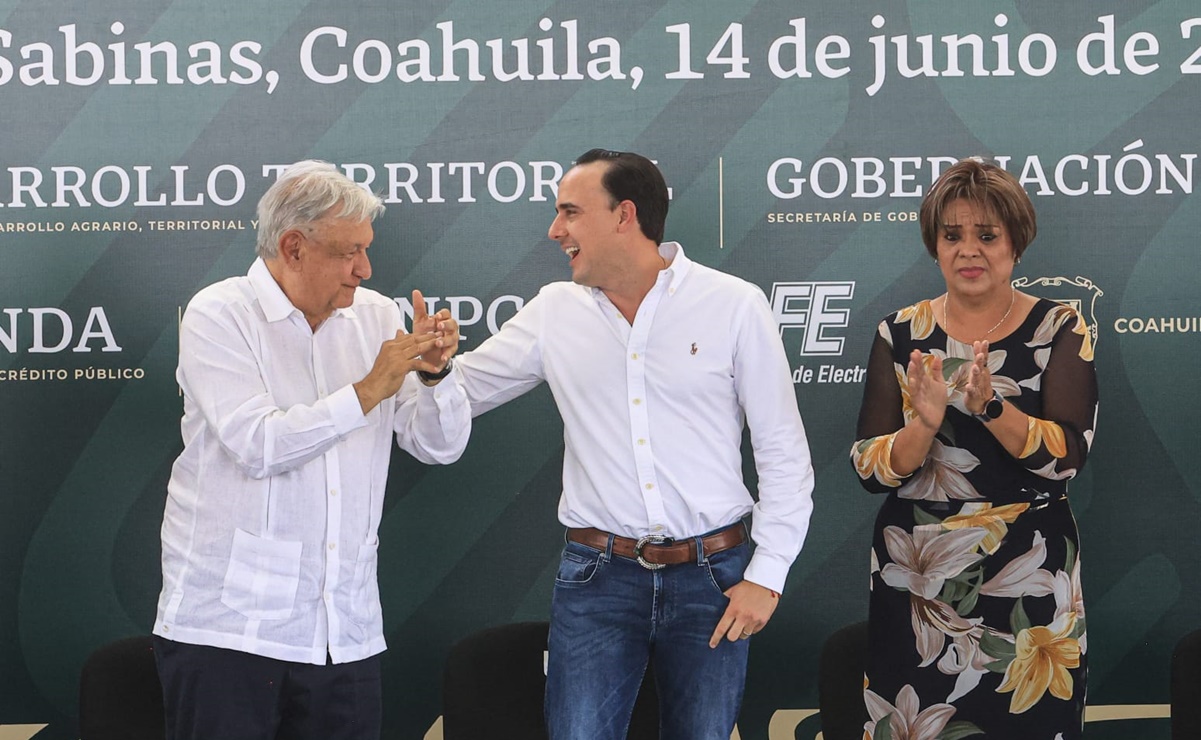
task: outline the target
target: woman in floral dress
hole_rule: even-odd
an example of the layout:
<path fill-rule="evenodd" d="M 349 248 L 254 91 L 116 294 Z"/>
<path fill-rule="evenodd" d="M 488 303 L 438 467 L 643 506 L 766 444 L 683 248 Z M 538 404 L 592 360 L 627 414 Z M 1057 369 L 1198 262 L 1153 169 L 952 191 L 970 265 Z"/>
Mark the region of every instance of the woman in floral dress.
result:
<path fill-rule="evenodd" d="M 1016 178 L 991 164 L 965 159 L 948 169 L 925 196 L 919 216 L 923 239 L 946 281 L 946 294 L 899 310 L 881 323 L 872 349 L 852 462 L 866 490 L 886 495 L 876 521 L 871 554 L 870 645 L 864 696 L 869 715 L 864 737 L 874 740 L 950 740 L 963 737 L 1064 740 L 1081 737 L 1086 691 L 1086 632 L 1080 581 L 1078 530 L 1067 499 L 1067 483 L 1085 463 L 1095 426 L 1097 395 L 1090 331 L 1079 313 L 1064 305 L 1024 294 L 1012 288 L 1012 270 L 1037 231 L 1033 206 Z"/>

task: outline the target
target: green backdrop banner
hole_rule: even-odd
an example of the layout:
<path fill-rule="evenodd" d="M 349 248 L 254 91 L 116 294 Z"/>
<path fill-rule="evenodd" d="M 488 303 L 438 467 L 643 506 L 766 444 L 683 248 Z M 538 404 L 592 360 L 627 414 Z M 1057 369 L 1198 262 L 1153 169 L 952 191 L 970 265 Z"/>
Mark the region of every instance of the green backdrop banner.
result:
<path fill-rule="evenodd" d="M 489 336 L 546 282 L 569 277 L 565 259 L 547 237 L 558 179 L 578 153 L 595 146 L 638 151 L 658 161 L 673 191 L 667 233 L 699 261 L 755 281 L 772 300 L 818 468 L 814 524 L 771 626 L 754 643 L 740 738 L 814 738 L 817 651 L 834 629 L 866 617 L 870 528 L 878 502 L 859 489 L 847 460 L 872 331 L 887 312 L 943 290 L 914 223 L 921 196 L 943 167 L 963 155 L 991 155 L 1020 177 L 1034 200 L 1042 228 L 1016 275 L 1024 289 L 1078 305 L 1094 328 L 1102 399 L 1097 445 L 1071 491 L 1082 534 L 1090 633 L 1090 738 L 1167 738 L 1168 662 L 1175 640 L 1201 625 L 1196 540 L 1201 511 L 1195 465 L 1201 403 L 1190 370 L 1201 363 L 1196 172 L 1201 114 L 1201 11 L 1192 0 L 1108 0 L 1086 3 L 884 0 L 864 3 L 731 0 L 445 2 L 0 0 L 0 644 L 0 737 L 73 738 L 81 661 L 101 643 L 150 630 L 160 580 L 158 531 L 182 405 L 174 378 L 180 310 L 202 285 L 245 271 L 252 259 L 256 201 L 284 164 L 308 157 L 327 159 L 385 198 L 389 209 L 377 226 L 370 287 L 406 302 L 414 286 L 459 318 L 468 350 Z M 380 576 L 387 632 L 385 737 L 438 738 L 440 672 L 450 644 L 482 626 L 546 617 L 562 531 L 554 517 L 562 453 L 561 427 L 548 393 L 542 389 L 478 419 L 470 447 L 458 465 L 431 469 L 396 455 L 382 528 Z"/>

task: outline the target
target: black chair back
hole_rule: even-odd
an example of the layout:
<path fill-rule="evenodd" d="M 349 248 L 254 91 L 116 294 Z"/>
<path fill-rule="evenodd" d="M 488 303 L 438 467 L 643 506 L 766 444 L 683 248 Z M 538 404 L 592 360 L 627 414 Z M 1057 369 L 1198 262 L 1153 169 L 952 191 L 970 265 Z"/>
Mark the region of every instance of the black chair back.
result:
<path fill-rule="evenodd" d="M 867 659 L 868 641 L 868 622 L 860 622 L 838 629 L 824 643 L 819 660 L 819 706 L 823 740 L 862 740 L 865 724 L 869 718 L 863 696 L 863 685 Z"/>
<path fill-rule="evenodd" d="M 544 657 L 549 627 L 548 622 L 526 622 L 489 628 L 466 637 L 451 648 L 444 671 L 443 692 L 443 740 L 478 740 L 482 738 L 520 738 L 524 740 L 545 740 L 547 736 L 543 718 L 543 700 L 545 689 Z M 658 740 L 658 711 L 653 679 L 649 669 L 636 701 L 628 736 L 629 740 Z"/>
<path fill-rule="evenodd" d="M 157 671 L 151 636 L 138 636 L 117 641 L 98 648 L 86 660 L 81 670 L 79 704 L 80 740 L 165 740 L 165 724 L 162 691 Z"/>
<path fill-rule="evenodd" d="M 1171 736 L 1173 740 L 1195 740 L 1201 737 L 1201 629 L 1186 635 L 1177 642 L 1172 654 L 1170 672 L 1170 694 Z"/>

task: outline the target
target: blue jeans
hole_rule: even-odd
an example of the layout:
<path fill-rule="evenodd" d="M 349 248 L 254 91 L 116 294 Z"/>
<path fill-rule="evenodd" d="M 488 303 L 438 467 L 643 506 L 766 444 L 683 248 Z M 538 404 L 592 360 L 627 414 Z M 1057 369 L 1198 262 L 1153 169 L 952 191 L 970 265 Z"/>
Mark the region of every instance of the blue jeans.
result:
<path fill-rule="evenodd" d="M 568 541 L 563 551 L 552 600 L 545 713 L 550 740 L 624 740 L 648 662 L 652 663 L 658 692 L 662 740 L 728 740 L 738 717 L 743 692 L 749 640 L 724 641 L 715 649 L 707 644 L 729 601 L 723 592 L 740 581 L 752 554 L 749 542 L 696 561 L 649 571 L 634 561 L 612 554 L 612 539 L 604 552 Z"/>

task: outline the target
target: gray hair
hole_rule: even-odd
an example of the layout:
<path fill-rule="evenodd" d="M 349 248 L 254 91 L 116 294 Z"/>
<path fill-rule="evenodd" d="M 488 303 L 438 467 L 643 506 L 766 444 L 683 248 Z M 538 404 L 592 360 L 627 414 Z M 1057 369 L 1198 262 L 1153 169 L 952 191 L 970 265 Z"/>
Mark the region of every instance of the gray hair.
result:
<path fill-rule="evenodd" d="M 256 247 L 257 255 L 265 259 L 277 257 L 280 238 L 288 230 L 307 227 L 325 218 L 349 219 L 356 221 L 372 221 L 385 211 L 381 198 L 345 176 L 331 163 L 318 160 L 305 160 L 295 163 L 284 170 L 259 201 L 256 211 L 259 219 Z"/>

